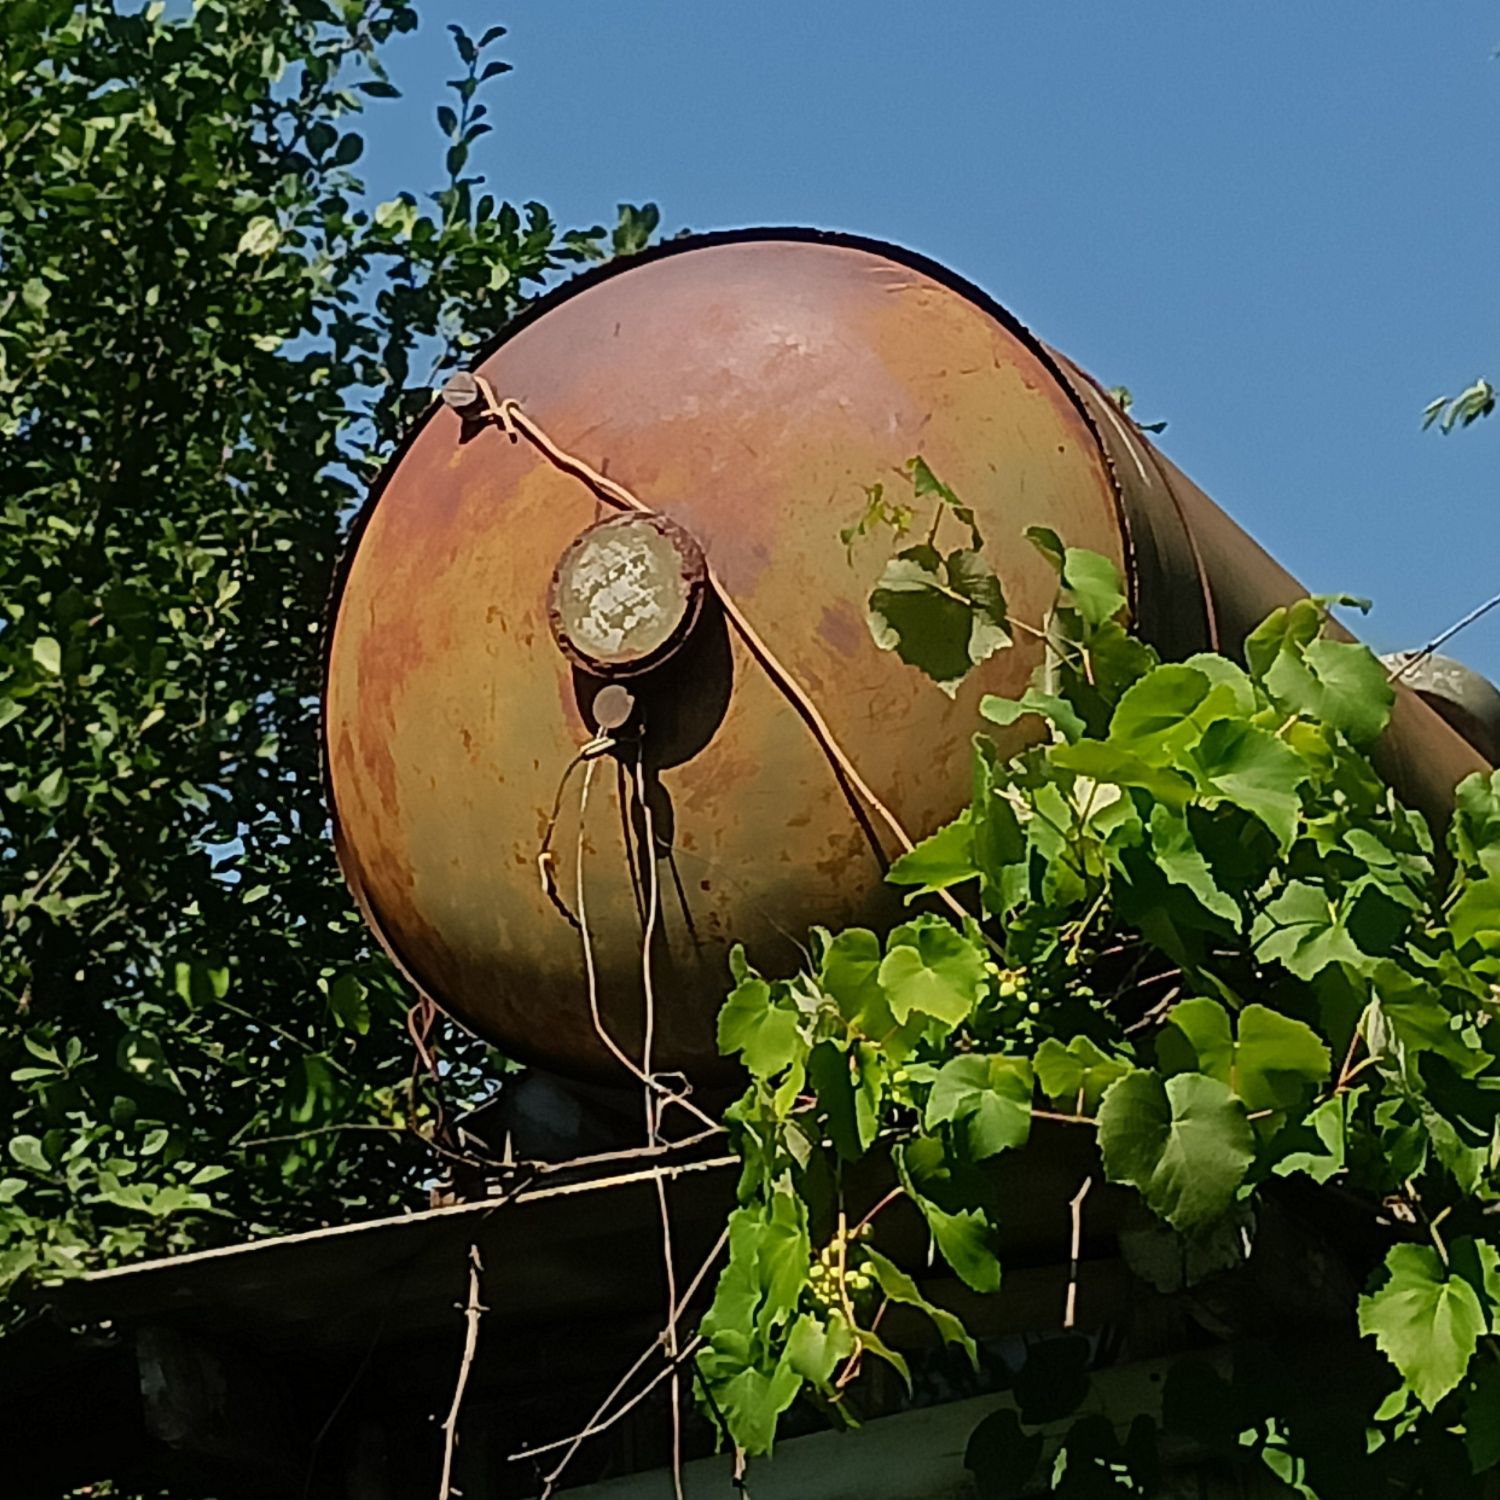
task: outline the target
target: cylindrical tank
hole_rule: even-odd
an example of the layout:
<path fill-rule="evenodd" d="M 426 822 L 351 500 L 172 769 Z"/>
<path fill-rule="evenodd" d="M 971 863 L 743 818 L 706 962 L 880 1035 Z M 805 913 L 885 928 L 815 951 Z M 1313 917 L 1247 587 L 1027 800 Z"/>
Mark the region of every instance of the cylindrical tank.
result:
<path fill-rule="evenodd" d="M 594 1025 L 579 919 L 586 930 L 602 1021 L 628 1056 L 640 1056 L 644 1016 L 642 935 L 653 886 L 639 785 L 657 845 L 654 1066 L 715 1075 L 714 1018 L 728 984 L 727 947 L 742 940 L 764 969 L 793 969 L 809 925 L 888 924 L 901 908 L 826 756 L 805 722 L 709 601 L 675 656 L 624 684 L 645 706 L 645 745 L 563 774 L 598 727 L 590 709 L 600 681 L 554 638 L 556 570 L 578 536 L 606 514 L 588 488 L 525 442 L 435 404 L 388 467 L 362 513 L 341 578 L 329 639 L 324 746 L 338 849 L 347 877 L 378 936 L 416 984 L 453 1015 L 512 1055 L 580 1076 L 624 1076 Z M 890 546 L 841 540 L 875 481 L 899 498 L 901 464 L 917 453 L 973 508 L 1015 617 L 1036 622 L 1049 605 L 1055 578 L 1021 533 L 1036 524 L 1113 558 L 1125 574 L 1137 627 L 1168 656 L 1216 646 L 1232 652 L 1268 610 L 1304 591 L 1159 453 L 1094 383 L 978 290 L 921 256 L 851 237 L 779 230 L 686 238 L 576 278 L 507 330 L 474 367 L 499 398 L 513 398 L 556 444 L 623 484 L 698 544 L 722 586 L 821 713 L 839 746 L 907 829 L 925 835 L 966 804 L 979 696 L 1021 692 L 1039 651 L 1026 635 L 972 673 L 952 698 L 872 640 L 863 606 Z M 1407 797 L 1439 817 L 1461 775 L 1486 763 L 1414 694 L 1404 690 L 1381 754 Z M 997 737 L 1014 749 L 1036 728 L 1023 723 Z M 586 901 L 577 911 L 579 848 Z"/>

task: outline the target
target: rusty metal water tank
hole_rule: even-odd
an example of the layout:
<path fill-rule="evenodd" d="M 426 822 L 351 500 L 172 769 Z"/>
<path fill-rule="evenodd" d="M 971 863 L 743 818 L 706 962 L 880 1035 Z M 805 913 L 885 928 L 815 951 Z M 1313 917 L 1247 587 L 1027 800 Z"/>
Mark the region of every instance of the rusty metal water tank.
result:
<path fill-rule="evenodd" d="M 650 877 L 643 813 L 631 795 L 639 773 L 657 847 L 660 903 L 653 949 L 657 1068 L 714 1073 L 713 1020 L 727 985 L 727 945 L 742 939 L 763 967 L 793 969 L 808 925 L 887 924 L 900 908 L 822 748 L 709 600 L 693 606 L 689 562 L 679 590 L 670 546 L 640 564 L 646 583 L 602 612 L 559 597 L 568 577 L 591 577 L 620 537 L 579 538 L 606 516 L 588 489 L 528 445 L 437 403 L 410 436 L 362 511 L 341 578 L 329 640 L 324 747 L 340 859 L 364 912 L 403 970 L 447 1011 L 510 1054 L 575 1075 L 628 1080 L 599 1038 L 590 1011 L 580 933 L 563 909 L 575 905 L 580 773 L 557 799 L 564 772 L 609 712 L 641 715 L 645 748 L 599 758 L 582 827 L 587 924 L 605 1024 L 630 1057 L 641 1051 L 643 917 Z M 1021 533 L 1036 524 L 1113 558 L 1125 574 L 1137 627 L 1168 656 L 1238 645 L 1267 611 L 1304 591 L 1153 447 L 1096 385 L 976 288 L 922 257 L 878 243 L 797 229 L 689 237 L 576 278 L 504 333 L 473 368 L 500 398 L 514 398 L 557 444 L 622 483 L 668 520 L 683 557 L 696 549 L 821 714 L 866 781 L 918 837 L 954 815 L 967 799 L 979 696 L 1021 691 L 1039 650 L 1026 636 L 971 674 L 953 700 L 872 640 L 862 608 L 887 548 L 848 554 L 839 534 L 861 510 L 864 489 L 919 453 L 974 509 L 1015 616 L 1038 620 L 1050 601 L 1054 577 Z M 1439 817 L 1458 778 L 1485 762 L 1415 694 L 1404 690 L 1381 754 L 1407 797 Z M 696 616 L 648 626 L 643 657 L 615 629 L 661 603 Z M 544 889 L 538 858 L 558 804 L 550 850 L 553 890 Z"/>

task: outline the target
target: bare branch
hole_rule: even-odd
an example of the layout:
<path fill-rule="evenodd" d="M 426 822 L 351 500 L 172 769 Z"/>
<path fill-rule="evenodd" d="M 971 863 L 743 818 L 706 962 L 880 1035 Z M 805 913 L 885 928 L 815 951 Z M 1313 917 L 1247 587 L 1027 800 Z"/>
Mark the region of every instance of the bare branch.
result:
<path fill-rule="evenodd" d="M 468 1251 L 469 1267 L 468 1299 L 465 1309 L 466 1336 L 461 1363 L 449 1412 L 443 1424 L 445 1446 L 442 1473 L 438 1500 L 450 1500 L 452 1493 L 452 1465 L 457 1442 L 457 1425 L 465 1391 L 476 1352 L 480 1319 L 484 1310 L 480 1302 L 482 1265 L 477 1245 L 471 1244 Z"/>

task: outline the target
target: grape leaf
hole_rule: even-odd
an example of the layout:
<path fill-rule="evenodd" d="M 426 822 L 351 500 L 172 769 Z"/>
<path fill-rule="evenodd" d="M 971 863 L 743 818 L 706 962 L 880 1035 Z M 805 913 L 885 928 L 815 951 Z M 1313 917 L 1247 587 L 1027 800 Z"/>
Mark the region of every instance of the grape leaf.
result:
<path fill-rule="evenodd" d="M 1365 745 L 1377 739 L 1388 724 L 1395 697 L 1386 667 L 1364 644 L 1317 639 L 1307 646 L 1304 659 L 1317 682 L 1316 717 L 1344 733 L 1354 744 Z"/>
<path fill-rule="evenodd" d="M 1108 741 L 1154 766 L 1170 763 L 1203 736 L 1205 728 L 1217 716 L 1234 711 L 1234 694 L 1228 686 L 1216 686 L 1205 672 L 1180 664 L 1158 665 L 1130 686 L 1121 698 L 1110 719 Z"/>
<path fill-rule="evenodd" d="M 925 890 L 938 890 L 976 878 L 979 872 L 975 864 L 971 813 L 966 809 L 960 816 L 917 844 L 893 863 L 885 876 L 891 884 L 918 887 Z"/>
<path fill-rule="evenodd" d="M 1433 1247 L 1400 1243 L 1389 1250 L 1384 1263 L 1388 1278 L 1378 1290 L 1359 1299 L 1358 1318 L 1361 1334 L 1373 1337 L 1429 1412 L 1462 1380 L 1486 1324 L 1478 1296 L 1467 1280 L 1450 1272 Z"/>
<path fill-rule="evenodd" d="M 894 1302 L 915 1307 L 927 1314 L 945 1343 L 954 1344 L 963 1348 L 976 1372 L 979 1368 L 977 1346 L 959 1318 L 945 1309 L 936 1306 L 922 1296 L 914 1280 L 885 1257 L 870 1248 L 865 1253 L 866 1262 L 885 1296 Z"/>
<path fill-rule="evenodd" d="M 1130 1064 L 1104 1054 L 1088 1036 L 1073 1036 L 1065 1046 L 1058 1038 L 1046 1038 L 1038 1048 L 1034 1061 L 1036 1075 L 1043 1091 L 1051 1100 L 1064 1102 L 1072 1108 L 1082 1091 L 1082 1107 L 1086 1112 L 1096 1109 L 1100 1099 L 1110 1085 L 1131 1070 Z"/>
<path fill-rule="evenodd" d="M 1154 1071 L 1136 1070 L 1115 1082 L 1104 1096 L 1099 1111 L 1099 1142 L 1108 1180 L 1135 1185 L 1154 1212 L 1181 1231 L 1211 1223 L 1229 1208 L 1254 1156 L 1254 1136 L 1242 1104 L 1221 1081 L 1198 1073 L 1180 1073 L 1164 1081 Z"/>
<path fill-rule="evenodd" d="M 1090 625 L 1099 626 L 1114 618 L 1127 604 L 1119 571 L 1108 558 L 1089 550 L 1071 547 L 1066 549 L 1062 567 L 1062 579 L 1073 605 Z"/>
<path fill-rule="evenodd" d="M 968 1054 L 951 1059 L 941 1067 L 927 1100 L 924 1124 L 929 1133 L 945 1122 L 960 1125 L 971 1156 L 980 1161 L 1008 1148 L 1023 1146 L 1029 1137 L 1033 1080 L 1031 1063 L 1026 1059 Z"/>
<path fill-rule="evenodd" d="M 958 549 L 944 558 L 930 545 L 906 549 L 888 562 L 869 599 L 867 617 L 875 643 L 883 650 L 895 650 L 902 660 L 924 672 L 951 697 L 969 670 L 1011 643 L 1004 597 L 997 577 L 977 552 Z"/>
<path fill-rule="evenodd" d="M 1455 793 L 1455 811 L 1449 834 L 1449 846 L 1461 868 L 1481 871 L 1495 878 L 1500 878 L 1500 769 L 1487 776 L 1479 772 L 1472 773 L 1459 783 Z"/>
<path fill-rule="evenodd" d="M 738 1051 L 747 1068 L 758 1077 L 769 1077 L 791 1064 L 802 1045 L 797 1012 L 775 1003 L 773 987 L 758 975 L 748 971 L 731 992 L 719 1014 L 717 1032 L 718 1050 L 727 1055 Z"/>
<path fill-rule="evenodd" d="M 961 1024 L 973 1008 L 985 979 L 984 955 L 980 947 L 943 920 L 928 916 L 893 930 L 879 973 L 880 985 L 897 1024 L 906 1022 L 914 1011 L 931 1016 L 951 1027 Z"/>
<path fill-rule="evenodd" d="M 1256 1003 L 1245 1006 L 1238 1019 L 1238 1038 L 1231 1036 L 1229 1016 L 1220 1003 L 1205 997 L 1179 1002 L 1168 1015 L 1168 1025 L 1158 1040 L 1158 1057 L 1166 1073 L 1202 1072 L 1224 1084 L 1243 1101 L 1249 1112 L 1293 1109 L 1311 1088 L 1326 1080 L 1331 1070 L 1331 1056 L 1314 1031 L 1304 1023 Z"/>
<path fill-rule="evenodd" d="M 760 1456 L 772 1451 L 778 1418 L 794 1401 L 802 1386 L 802 1377 L 785 1358 L 768 1373 L 754 1366 L 744 1368 L 724 1382 L 714 1384 L 715 1402 L 736 1443 L 749 1455 Z"/>
<path fill-rule="evenodd" d="M 1242 721 L 1223 719 L 1209 725 L 1192 754 L 1191 765 L 1203 791 L 1219 797 L 1259 818 L 1275 834 L 1283 851 L 1291 847 L 1301 806 L 1297 791 L 1308 774 L 1302 758 L 1271 732 Z"/>
<path fill-rule="evenodd" d="M 894 1158 L 900 1182 L 923 1216 L 939 1252 L 965 1284 L 977 1292 L 997 1292 L 1001 1283 L 1001 1267 L 998 1255 L 998 1235 L 995 1225 L 978 1208 L 950 1208 L 936 1201 L 935 1195 L 952 1198 L 954 1179 L 951 1163 L 944 1157 L 941 1141 L 928 1137 L 920 1137 L 897 1148 Z"/>
<path fill-rule="evenodd" d="M 1065 698 L 1029 687 L 1019 700 L 987 694 L 980 702 L 980 714 L 991 722 L 1006 727 L 1028 714 L 1034 713 L 1052 723 L 1065 739 L 1074 742 L 1084 735 L 1087 727 L 1083 719 Z"/>
<path fill-rule="evenodd" d="M 852 1353 L 855 1346 L 854 1331 L 843 1313 L 834 1308 L 826 1322 L 812 1313 L 803 1313 L 791 1328 L 786 1347 L 786 1362 L 796 1373 L 817 1386 L 826 1385 L 838 1364 Z"/>
<path fill-rule="evenodd" d="M 874 1043 L 861 1043 L 846 1051 L 829 1039 L 814 1047 L 808 1059 L 807 1075 L 827 1119 L 829 1137 L 844 1160 L 855 1160 L 864 1154 L 876 1136 L 879 1120 L 879 1107 L 884 1071 L 881 1061 L 881 1051 Z"/>

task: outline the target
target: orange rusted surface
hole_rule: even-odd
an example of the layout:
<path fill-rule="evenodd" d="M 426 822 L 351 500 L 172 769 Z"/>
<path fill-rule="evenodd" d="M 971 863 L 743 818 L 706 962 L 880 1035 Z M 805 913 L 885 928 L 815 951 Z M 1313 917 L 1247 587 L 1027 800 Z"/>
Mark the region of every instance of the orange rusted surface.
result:
<path fill-rule="evenodd" d="M 980 294 L 918 257 L 862 242 L 787 232 L 687 240 L 577 280 L 504 338 L 477 367 L 500 397 L 514 397 L 551 437 L 688 530 L 756 630 L 815 702 L 862 775 L 916 837 L 952 817 L 966 801 L 979 696 L 1020 692 L 1038 657 L 1030 636 L 974 671 L 953 700 L 871 640 L 862 605 L 890 547 L 882 540 L 856 546 L 852 567 L 840 538 L 875 480 L 900 495 L 899 466 L 917 452 L 974 508 L 1015 616 L 1040 620 L 1055 580 L 1020 533 L 1041 524 L 1125 567 L 1140 616 L 1165 650 L 1200 650 L 1216 632 L 1209 564 L 1197 547 L 1177 476 L 1130 424 L 1100 409 L 1101 395 Z M 451 1013 L 513 1055 L 575 1073 L 622 1077 L 590 1019 L 579 934 L 544 891 L 536 863 L 563 770 L 591 735 L 573 671 L 548 630 L 548 582 L 563 550 L 601 513 L 591 493 L 533 449 L 434 405 L 367 506 L 341 588 L 329 644 L 325 745 L 340 855 L 364 910 L 405 971 Z M 659 863 L 656 1067 L 714 1074 L 713 1020 L 727 984 L 727 945 L 741 939 L 765 968 L 793 968 L 808 924 L 888 923 L 899 908 L 822 752 L 792 707 L 714 613 L 648 689 L 646 781 L 656 834 L 670 843 L 675 866 Z M 639 1056 L 643 1020 L 641 904 L 621 800 L 635 760 L 597 764 L 581 833 L 587 913 L 605 1022 L 626 1052 Z M 554 840 L 558 891 L 575 905 L 580 772 L 570 784 Z"/>

